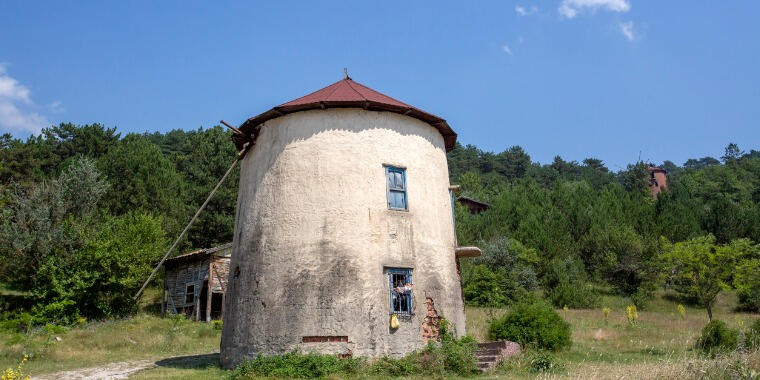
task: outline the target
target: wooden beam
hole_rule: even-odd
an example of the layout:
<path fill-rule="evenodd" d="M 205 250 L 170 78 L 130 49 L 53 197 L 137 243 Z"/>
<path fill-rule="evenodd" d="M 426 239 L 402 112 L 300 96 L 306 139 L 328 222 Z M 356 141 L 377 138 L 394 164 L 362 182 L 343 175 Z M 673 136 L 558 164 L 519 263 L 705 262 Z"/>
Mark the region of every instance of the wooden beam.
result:
<path fill-rule="evenodd" d="M 242 136 L 246 136 L 243 132 L 236 128 L 232 126 L 223 120 L 219 120 L 221 121 L 219 122 L 228 128 L 234 132 L 232 133 Z"/>
<path fill-rule="evenodd" d="M 161 315 L 165 317 L 166 311 L 166 302 L 165 298 L 166 286 L 166 271 L 164 267 L 164 273 L 161 290 Z"/>
<path fill-rule="evenodd" d="M 213 254 L 209 261 L 209 268 L 208 273 L 209 273 L 208 277 L 209 277 L 207 284 L 207 298 L 206 313 L 206 317 L 205 321 L 210 323 L 211 319 L 211 310 L 212 292 L 213 274 L 211 270 L 213 258 Z"/>

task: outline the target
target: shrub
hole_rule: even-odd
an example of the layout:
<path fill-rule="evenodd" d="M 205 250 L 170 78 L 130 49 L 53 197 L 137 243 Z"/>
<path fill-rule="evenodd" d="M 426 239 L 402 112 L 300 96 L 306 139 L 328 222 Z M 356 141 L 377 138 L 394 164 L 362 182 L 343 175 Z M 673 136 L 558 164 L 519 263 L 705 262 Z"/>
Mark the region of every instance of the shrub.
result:
<path fill-rule="evenodd" d="M 540 261 L 537 250 L 533 248 L 529 248 L 525 246 L 516 239 L 504 237 L 498 237 L 483 243 L 482 248 L 483 250 L 481 258 L 475 260 L 476 263 L 483 263 L 495 271 L 502 270 L 507 272 L 507 277 L 514 280 L 516 284 L 525 289 L 532 290 L 538 288 L 538 282 L 535 267 Z"/>
<path fill-rule="evenodd" d="M 369 367 L 367 371 L 372 374 L 381 375 L 390 377 L 407 376 L 422 372 L 421 371 L 418 361 L 418 355 L 407 355 L 402 358 L 397 359 L 386 357 L 381 358 L 376 361 Z"/>
<path fill-rule="evenodd" d="M 530 371 L 535 372 L 548 372 L 559 369 L 563 368 L 562 365 L 552 353 L 545 351 L 531 351 L 528 355 L 530 366 Z"/>
<path fill-rule="evenodd" d="M 760 319 L 756 319 L 750 326 L 748 330 L 746 331 L 745 336 L 745 347 L 750 350 L 760 349 Z"/>
<path fill-rule="evenodd" d="M 566 307 L 577 309 L 583 309 L 594 308 L 598 305 L 599 298 L 586 281 L 586 274 L 581 261 L 573 258 L 568 258 L 564 259 L 554 259 L 549 263 L 548 268 L 543 281 L 547 296 L 551 302 L 556 307 Z"/>
<path fill-rule="evenodd" d="M 24 357 L 15 370 L 12 368 L 7 368 L 4 372 L 0 373 L 2 380 L 29 380 L 32 378 L 28 375 L 25 375 L 22 371 L 23 364 L 28 360 L 28 356 L 24 356 Z"/>
<path fill-rule="evenodd" d="M 493 271 L 483 264 L 472 267 L 469 274 L 465 277 L 466 281 L 463 287 L 463 291 L 465 298 L 469 304 L 478 306 L 497 307 L 509 305 L 525 297 L 527 292 L 517 281 L 513 272 L 510 272 L 502 268 Z"/>
<path fill-rule="evenodd" d="M 555 288 L 548 290 L 548 296 L 554 306 L 559 307 L 567 307 L 575 309 L 594 309 L 598 304 L 599 298 L 593 291 L 588 284 L 580 282 L 562 282 Z"/>
<path fill-rule="evenodd" d="M 399 359 L 384 357 L 371 364 L 367 369 L 367 373 L 389 377 L 404 376 L 419 374 L 434 375 L 455 374 L 461 376 L 468 376 L 478 373 L 477 360 L 474 354 L 476 342 L 472 337 L 466 336 L 459 339 L 455 338 L 448 321 L 441 319 L 440 342 L 430 342 L 422 351 L 409 354 Z"/>
<path fill-rule="evenodd" d="M 212 323 L 214 329 L 217 330 L 222 330 L 223 326 L 223 321 L 221 320 L 213 320 Z"/>
<path fill-rule="evenodd" d="M 760 284 L 755 284 L 754 286 L 747 289 L 737 290 L 738 304 L 737 311 L 754 312 L 760 312 Z"/>
<path fill-rule="evenodd" d="M 697 340 L 696 347 L 706 353 L 712 353 L 724 351 L 731 351 L 737 348 L 738 338 L 738 330 L 730 329 L 723 321 L 717 320 L 713 320 L 706 325 L 703 329 L 700 338 Z"/>
<path fill-rule="evenodd" d="M 634 305 L 639 309 L 645 309 L 649 303 L 653 298 L 653 293 L 650 291 L 641 287 L 640 287 L 631 295 L 631 299 Z"/>
<path fill-rule="evenodd" d="M 605 307 L 601 310 L 603 311 L 604 319 L 605 324 L 608 324 L 609 318 L 609 316 L 611 312 L 611 308 L 607 307 Z"/>
<path fill-rule="evenodd" d="M 638 315 L 637 308 L 635 305 L 631 305 L 627 306 L 626 311 L 628 321 L 631 325 L 635 325 L 638 319 Z"/>
<path fill-rule="evenodd" d="M 299 378 L 313 378 L 322 377 L 334 374 L 351 374 L 356 373 L 362 363 L 360 359 L 351 358 L 341 359 L 334 355 L 319 354 L 315 353 L 302 354 L 295 352 L 282 355 L 270 356 L 259 356 L 254 359 L 246 361 L 239 365 L 230 377 L 234 379 L 252 376 Z"/>
<path fill-rule="evenodd" d="M 678 312 L 682 320 L 685 319 L 686 314 L 686 310 L 684 306 L 681 304 L 680 303 L 677 307 Z"/>
<path fill-rule="evenodd" d="M 441 318 L 440 325 L 440 345 L 435 342 L 430 342 L 420 355 L 420 366 L 422 371 L 429 374 L 438 373 L 452 373 L 464 376 L 470 375 L 478 372 L 477 359 L 474 353 L 477 343 L 473 337 L 465 336 L 457 340 L 448 321 Z"/>
<path fill-rule="evenodd" d="M 532 303 L 521 303 L 517 305 L 504 317 L 493 320 L 489 327 L 489 338 L 496 340 L 506 339 L 517 342 L 524 346 L 534 344 L 536 348 L 556 351 L 571 345 L 571 338 L 570 325 L 548 305 L 537 302 Z"/>

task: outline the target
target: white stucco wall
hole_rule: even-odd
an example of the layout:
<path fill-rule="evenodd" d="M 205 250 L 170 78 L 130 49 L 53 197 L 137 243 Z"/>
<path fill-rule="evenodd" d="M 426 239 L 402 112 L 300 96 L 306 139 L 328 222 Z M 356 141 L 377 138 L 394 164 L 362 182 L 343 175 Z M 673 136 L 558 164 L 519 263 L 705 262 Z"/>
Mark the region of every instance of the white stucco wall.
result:
<path fill-rule="evenodd" d="M 448 319 L 460 334 L 464 334 L 464 314 L 454 254 L 455 242 L 451 211 L 447 163 L 443 138 L 436 129 L 416 119 L 398 114 L 357 109 L 327 109 L 298 112 L 266 122 L 254 147 L 241 163 L 241 177 L 228 293 L 226 298 L 221 353 L 222 364 L 229 367 L 258 354 L 280 354 L 296 349 L 352 354 L 356 356 L 399 356 L 423 346 L 421 326 L 425 313 L 425 297 L 432 298 L 440 315 Z M 413 268 L 415 315 L 394 331 L 389 328 L 390 311 L 387 267 Z M 408 211 L 388 210 L 384 163 L 406 168 Z M 301 343 L 302 336 L 348 336 L 349 343 Z"/>

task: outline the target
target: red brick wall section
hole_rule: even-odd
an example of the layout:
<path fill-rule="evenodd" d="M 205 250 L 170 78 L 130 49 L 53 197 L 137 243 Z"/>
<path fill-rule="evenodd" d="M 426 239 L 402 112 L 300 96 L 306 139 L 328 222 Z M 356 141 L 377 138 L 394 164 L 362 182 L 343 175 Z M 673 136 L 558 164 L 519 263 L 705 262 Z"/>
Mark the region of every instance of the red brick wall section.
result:
<path fill-rule="evenodd" d="M 302 336 L 302 343 L 320 343 L 331 342 L 329 343 L 338 342 L 343 342 L 347 344 L 348 340 L 347 336 Z"/>
<path fill-rule="evenodd" d="M 438 340 L 440 333 L 440 318 L 435 308 L 434 302 L 432 298 L 427 297 L 425 301 L 426 308 L 427 310 L 425 318 L 423 322 L 422 327 L 423 340 L 427 342 L 431 340 Z"/>

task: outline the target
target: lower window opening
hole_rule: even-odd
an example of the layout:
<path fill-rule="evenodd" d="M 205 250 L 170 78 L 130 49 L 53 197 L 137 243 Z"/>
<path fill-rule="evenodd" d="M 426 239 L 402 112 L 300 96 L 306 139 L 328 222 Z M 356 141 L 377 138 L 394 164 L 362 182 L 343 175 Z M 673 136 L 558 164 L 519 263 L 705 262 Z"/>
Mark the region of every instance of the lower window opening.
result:
<path fill-rule="evenodd" d="M 395 314 L 401 316 L 410 316 L 413 310 L 412 305 L 412 290 L 413 286 L 412 282 L 411 269 L 388 269 L 390 285 L 390 304 L 391 314 Z"/>

